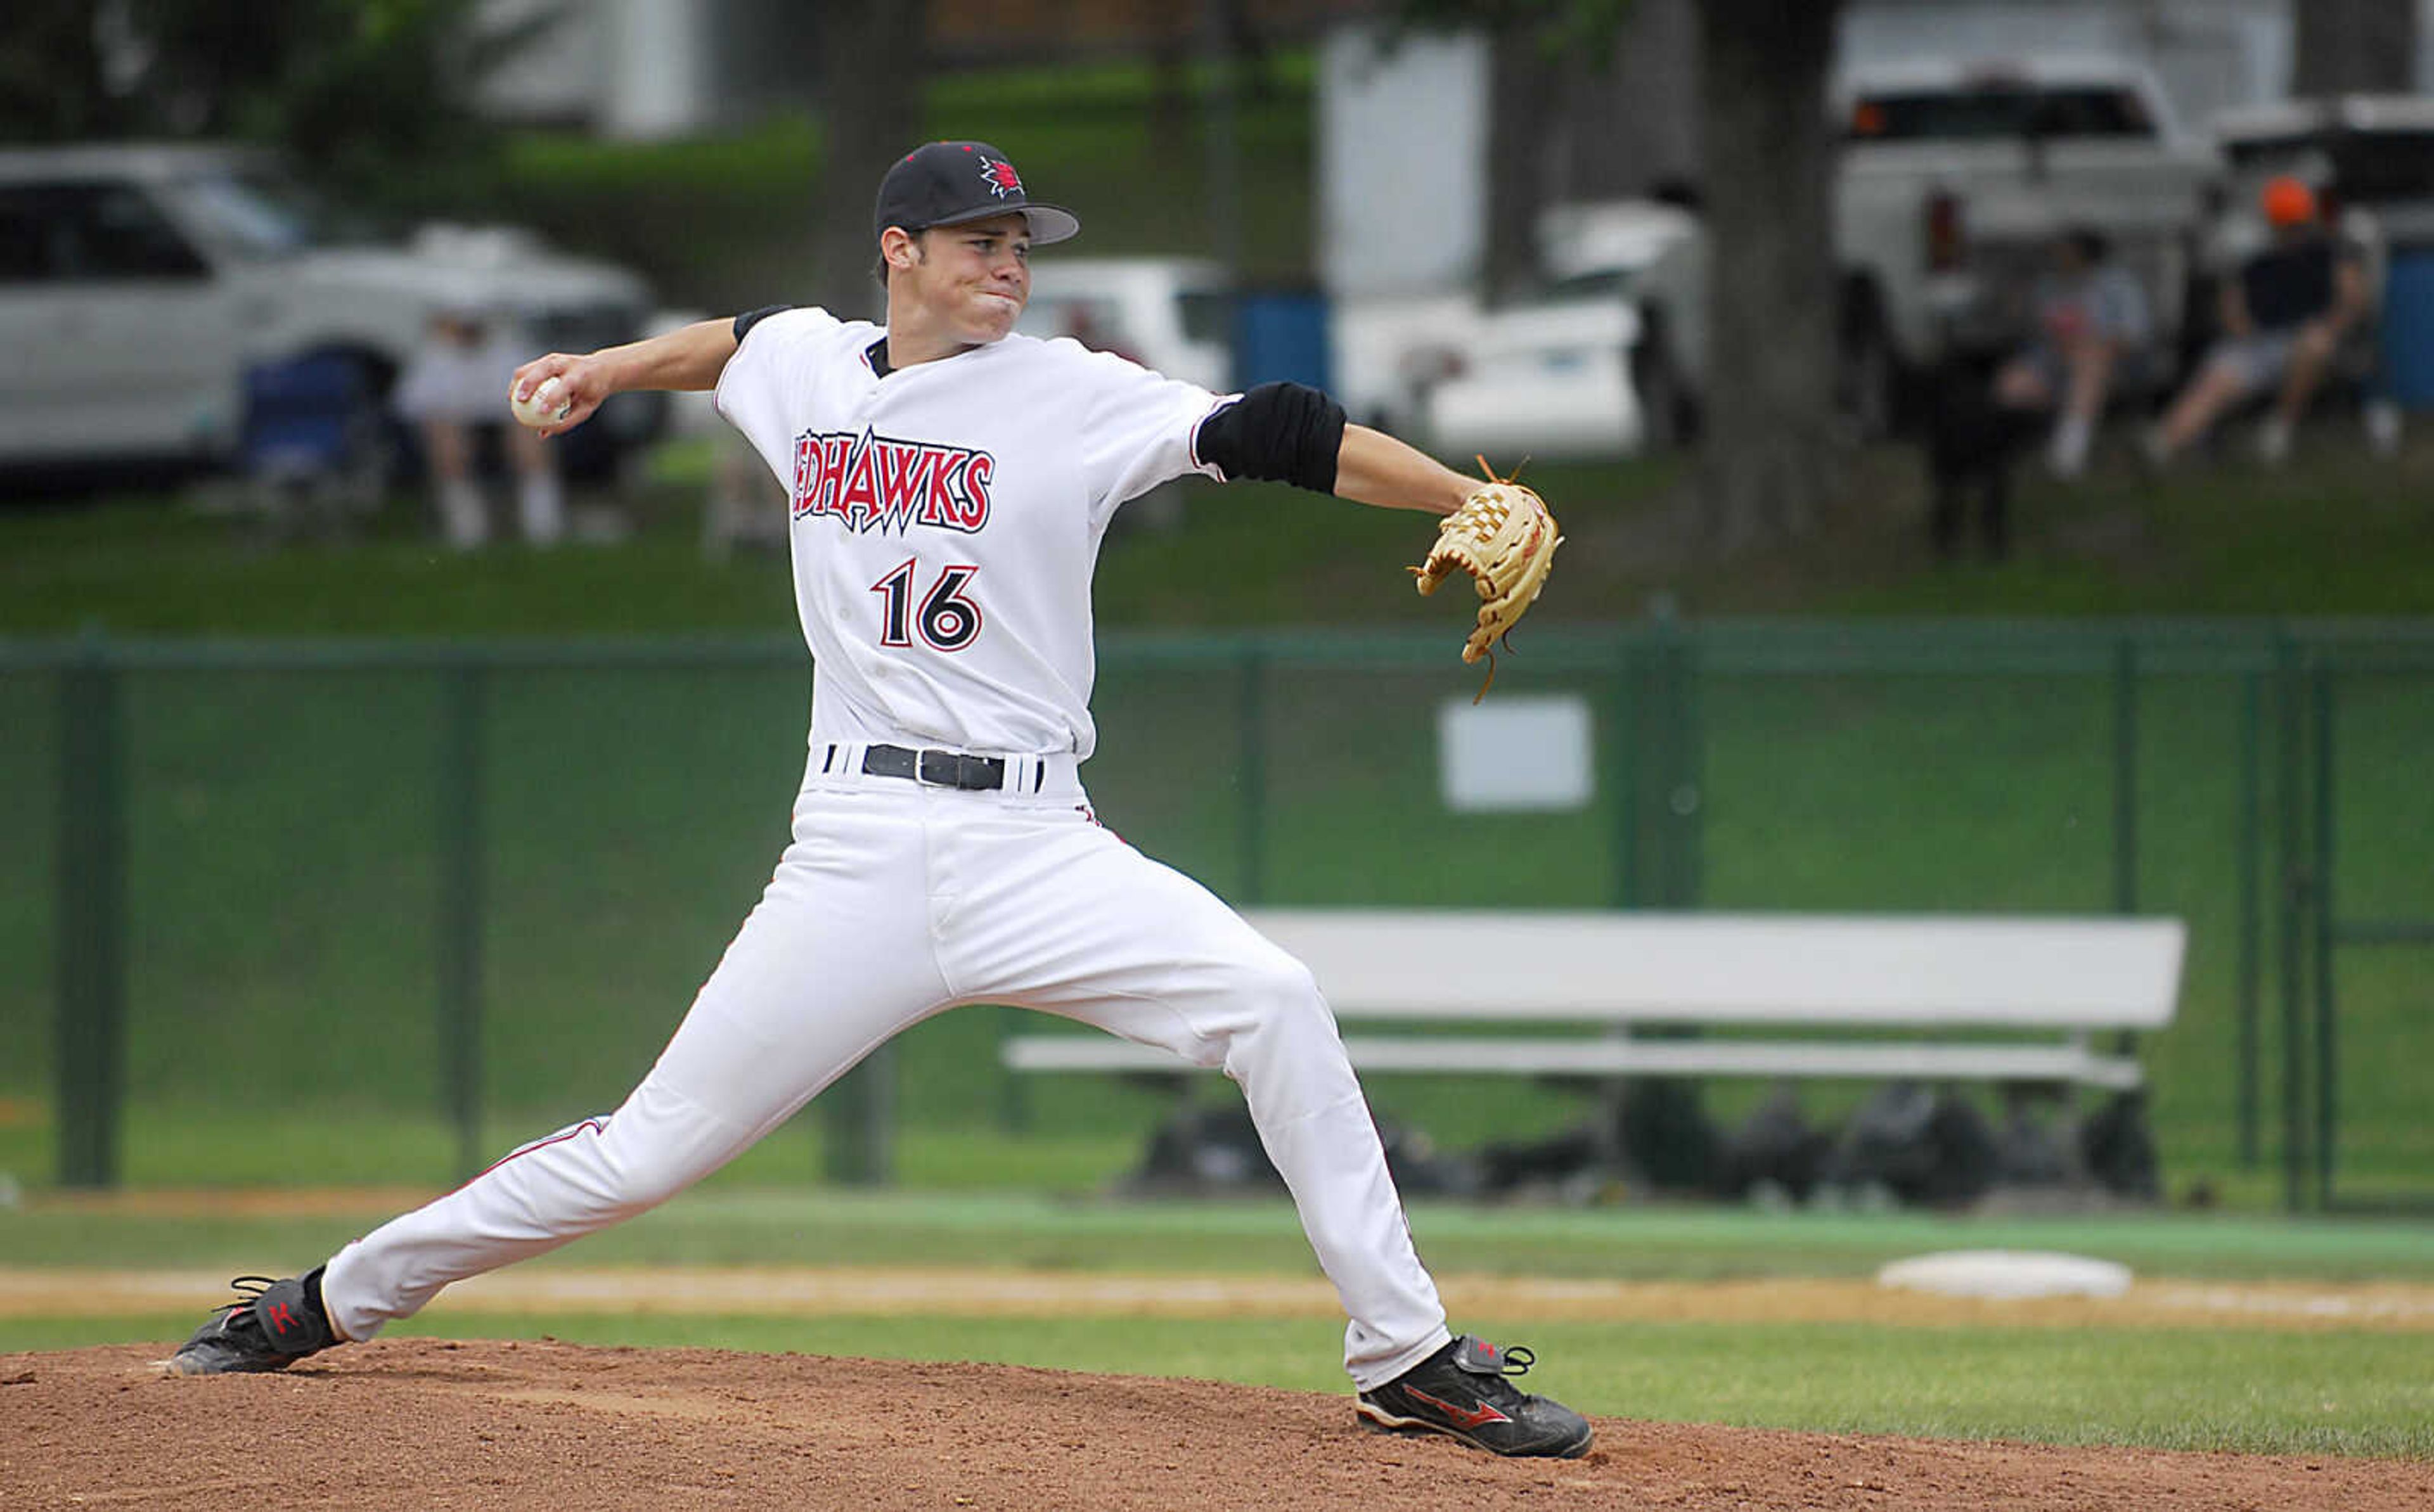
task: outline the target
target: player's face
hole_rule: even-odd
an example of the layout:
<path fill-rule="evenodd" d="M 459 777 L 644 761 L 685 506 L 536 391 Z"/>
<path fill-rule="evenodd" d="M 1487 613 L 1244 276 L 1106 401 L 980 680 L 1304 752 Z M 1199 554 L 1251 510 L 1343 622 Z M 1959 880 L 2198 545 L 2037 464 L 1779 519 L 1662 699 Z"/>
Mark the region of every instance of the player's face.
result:
<path fill-rule="evenodd" d="M 1022 215 L 1012 213 L 979 222 L 932 229 L 923 238 L 923 255 L 914 273 L 918 298 L 957 340 L 977 344 L 998 341 L 1010 331 L 1027 302 L 1030 287 L 1028 222 Z"/>

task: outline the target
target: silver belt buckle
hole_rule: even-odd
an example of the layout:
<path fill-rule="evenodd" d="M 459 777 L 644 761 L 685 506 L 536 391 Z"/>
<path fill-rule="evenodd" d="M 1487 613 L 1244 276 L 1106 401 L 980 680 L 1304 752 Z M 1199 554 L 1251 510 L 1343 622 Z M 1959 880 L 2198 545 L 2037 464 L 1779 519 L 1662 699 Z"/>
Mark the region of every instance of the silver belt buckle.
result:
<path fill-rule="evenodd" d="M 934 749 L 922 749 L 917 754 L 916 779 L 923 784 L 951 787 L 958 786 L 960 761 L 956 753 Z"/>

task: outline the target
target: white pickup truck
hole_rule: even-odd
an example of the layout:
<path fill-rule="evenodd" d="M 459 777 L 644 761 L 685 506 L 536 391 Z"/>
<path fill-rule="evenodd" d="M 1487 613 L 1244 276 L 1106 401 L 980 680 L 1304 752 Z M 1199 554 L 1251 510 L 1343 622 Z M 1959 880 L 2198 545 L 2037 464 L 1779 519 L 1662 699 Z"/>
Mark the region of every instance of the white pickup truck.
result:
<path fill-rule="evenodd" d="M 474 307 L 518 320 L 531 349 L 586 350 L 639 335 L 652 305 L 643 280 L 625 269 L 561 254 L 513 229 L 426 227 L 401 241 L 349 236 L 268 158 L 239 148 L 201 145 L 92 145 L 0 151 L 0 468 L 140 463 L 202 467 L 241 460 L 248 370 L 310 357 L 339 356 L 361 372 L 363 403 L 378 404 L 441 308 Z M 665 413 L 661 396 L 620 396 L 570 438 L 564 462 L 577 473 L 599 470 L 657 431 Z"/>
<path fill-rule="evenodd" d="M 1845 73 L 1833 91 L 1843 141 L 1833 196 L 1845 402 L 1864 433 L 1889 429 L 1908 381 L 1947 355 L 1981 353 L 2017 337 L 2024 296 L 2058 230 L 2083 225 L 2103 232 L 2150 294 L 2166 354 L 2180 325 L 2189 250 L 2206 187 L 2221 175 L 2211 145 L 2184 134 L 2152 71 L 2117 59 L 2050 57 L 1984 64 L 1945 61 L 1879 65 Z M 1684 237 L 1635 280 L 1645 320 L 1637 375 L 1653 438 L 1666 439 L 1694 418 L 1706 376 L 1706 237 Z"/>

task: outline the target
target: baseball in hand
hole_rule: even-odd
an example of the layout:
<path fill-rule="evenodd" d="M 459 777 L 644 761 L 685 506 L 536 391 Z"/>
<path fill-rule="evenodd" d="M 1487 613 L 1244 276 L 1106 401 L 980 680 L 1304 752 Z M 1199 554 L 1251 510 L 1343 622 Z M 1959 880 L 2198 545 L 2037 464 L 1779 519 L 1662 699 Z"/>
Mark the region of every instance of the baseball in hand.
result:
<path fill-rule="evenodd" d="M 553 376 L 542 381 L 526 399 L 515 399 L 511 383 L 510 406 L 515 417 L 523 425 L 537 429 L 549 427 L 564 419 L 573 408 L 573 400 L 564 395 L 558 379 Z"/>

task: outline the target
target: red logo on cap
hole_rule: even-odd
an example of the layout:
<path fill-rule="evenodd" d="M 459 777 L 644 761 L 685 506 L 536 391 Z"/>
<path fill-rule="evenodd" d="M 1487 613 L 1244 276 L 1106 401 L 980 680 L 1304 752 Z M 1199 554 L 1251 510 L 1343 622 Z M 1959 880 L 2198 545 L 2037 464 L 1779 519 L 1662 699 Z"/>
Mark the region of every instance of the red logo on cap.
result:
<path fill-rule="evenodd" d="M 1007 195 L 1023 193 L 1023 186 L 1018 173 L 1010 162 L 1002 160 L 984 158 L 981 162 L 984 178 L 987 182 L 994 196 L 1003 197 Z"/>

